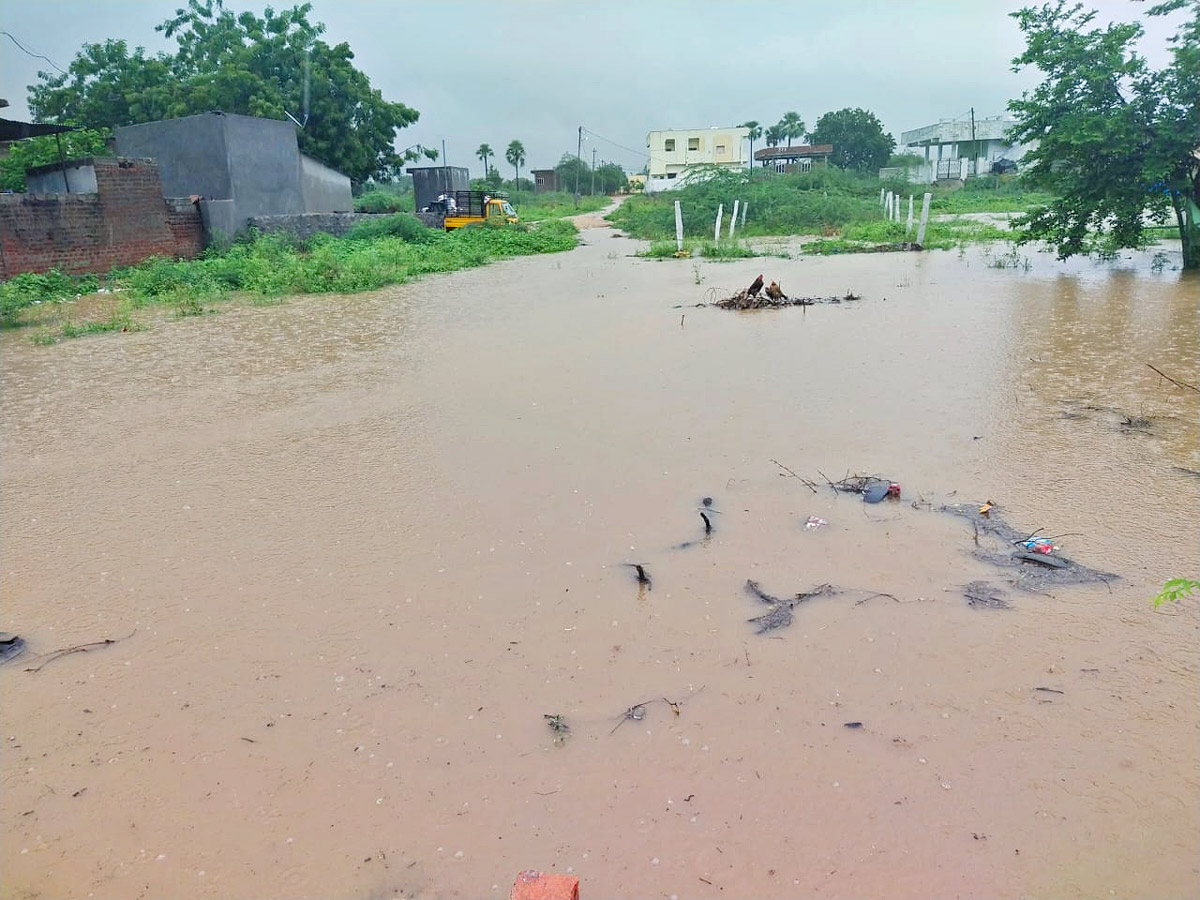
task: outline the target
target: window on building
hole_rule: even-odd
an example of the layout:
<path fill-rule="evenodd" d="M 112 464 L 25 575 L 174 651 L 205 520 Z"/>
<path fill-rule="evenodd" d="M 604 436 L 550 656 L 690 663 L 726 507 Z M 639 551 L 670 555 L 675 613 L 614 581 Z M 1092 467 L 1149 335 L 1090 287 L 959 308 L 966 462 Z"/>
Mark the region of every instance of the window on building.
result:
<path fill-rule="evenodd" d="M 698 151 L 700 148 L 700 137 L 693 137 L 688 139 L 688 151 Z"/>
<path fill-rule="evenodd" d="M 545 185 L 545 177 L 539 174 L 536 178 L 536 185 Z"/>
<path fill-rule="evenodd" d="M 667 152 L 675 152 L 675 139 L 665 139 L 664 144 L 664 150 Z"/>
<path fill-rule="evenodd" d="M 726 145 L 722 144 L 717 144 L 715 148 L 715 152 L 718 156 L 726 154 Z"/>
<path fill-rule="evenodd" d="M 670 172 L 672 173 L 667 173 L 666 178 L 671 179 L 672 179 L 676 178 L 677 174 L 678 173 Z"/>

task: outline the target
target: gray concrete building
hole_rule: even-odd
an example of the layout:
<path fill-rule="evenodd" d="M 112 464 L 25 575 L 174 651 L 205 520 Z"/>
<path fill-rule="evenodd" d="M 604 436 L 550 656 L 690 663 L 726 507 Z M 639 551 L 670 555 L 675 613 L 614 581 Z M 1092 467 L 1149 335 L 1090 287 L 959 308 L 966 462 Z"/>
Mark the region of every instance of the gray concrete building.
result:
<path fill-rule="evenodd" d="M 350 178 L 299 152 L 295 128 L 292 122 L 221 113 L 209 113 L 116 128 L 115 135 L 117 151 L 122 157 L 151 158 L 158 162 L 164 197 L 202 196 L 201 210 L 209 236 L 232 237 L 246 228 L 248 218 L 259 216 L 346 212 L 353 211 Z"/>

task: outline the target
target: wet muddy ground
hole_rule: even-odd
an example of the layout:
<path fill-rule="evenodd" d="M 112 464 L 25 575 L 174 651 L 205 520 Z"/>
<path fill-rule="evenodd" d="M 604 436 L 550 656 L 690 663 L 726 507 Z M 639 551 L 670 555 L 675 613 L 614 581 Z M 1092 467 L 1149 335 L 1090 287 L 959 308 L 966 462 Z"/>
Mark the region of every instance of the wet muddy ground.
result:
<path fill-rule="evenodd" d="M 1103 265 L 1033 256 L 1031 269 L 992 269 L 979 251 L 713 263 L 629 259 L 636 244 L 597 227 L 573 254 L 521 259 L 357 297 L 313 297 L 41 348 L 3 335 L 2 629 L 28 639 L 27 655 L 0 668 L 3 897 L 502 897 L 521 868 L 578 873 L 589 897 L 1177 897 L 1193 895 L 1200 876 L 1196 601 L 1154 612 L 1147 602 L 1167 577 L 1196 574 L 1200 454 L 1197 394 L 1164 382 L 1144 362 L 1195 383 L 1200 285 L 1141 256 Z M 1005 572 L 976 555 L 971 524 L 935 507 L 993 499 L 1013 527 L 1061 535 L 1062 553 L 1118 581 L 1006 593 L 1007 609 L 967 601 L 967 585 L 1000 582 Z M 673 307 L 746 286 L 761 271 L 795 295 L 860 294 L 857 303 L 741 313 Z M 873 504 L 828 489 L 821 475 L 878 474 L 901 483 L 902 499 Z M 757 634 L 765 607 L 746 581 L 776 599 L 835 585 L 793 606 L 790 625 Z M 23 670 L 43 652 L 134 632 L 116 644 Z"/>

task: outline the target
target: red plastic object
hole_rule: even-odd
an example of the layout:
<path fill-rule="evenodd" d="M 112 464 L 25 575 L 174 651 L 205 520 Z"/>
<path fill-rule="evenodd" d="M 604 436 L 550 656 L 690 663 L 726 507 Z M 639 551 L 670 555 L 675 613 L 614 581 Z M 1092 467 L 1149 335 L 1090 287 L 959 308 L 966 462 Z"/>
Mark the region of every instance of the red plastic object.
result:
<path fill-rule="evenodd" d="M 542 873 L 534 870 L 528 870 L 518 874 L 510 895 L 511 900 L 579 900 L 579 879 L 574 876 Z"/>

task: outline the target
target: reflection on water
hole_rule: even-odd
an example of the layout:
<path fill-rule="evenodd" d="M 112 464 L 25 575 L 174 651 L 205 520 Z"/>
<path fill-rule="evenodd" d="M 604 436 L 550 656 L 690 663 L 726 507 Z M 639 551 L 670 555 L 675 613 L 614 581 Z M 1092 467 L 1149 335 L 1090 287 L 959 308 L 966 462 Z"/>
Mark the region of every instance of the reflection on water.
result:
<path fill-rule="evenodd" d="M 3 626 L 29 638 L 33 653 L 138 630 L 118 646 L 59 659 L 35 675 L 9 663 L 3 679 L 3 892 L 5 896 L 503 896 L 514 873 L 528 867 L 580 873 L 595 896 L 1185 896 L 1197 881 L 1197 658 L 1194 604 L 1153 614 L 1145 600 L 1167 576 L 1195 573 L 1200 459 L 1197 394 L 1167 383 L 1144 364 L 1196 381 L 1198 282 L 1138 257 L 1109 264 L 1032 257 L 1030 269 L 997 269 L 979 252 L 708 264 L 655 263 L 627 258 L 632 244 L 597 228 L 575 254 L 513 261 L 361 297 L 302 299 L 44 349 L 3 335 Z M 989 499 L 1016 525 L 1061 535 L 1065 552 L 1123 577 L 1113 585 L 1013 596 L 1013 611 L 970 610 L 960 588 L 998 574 L 973 558 L 961 524 L 908 502 Z M 673 308 L 746 283 L 762 270 L 792 293 L 861 293 L 859 304 L 755 314 Z M 906 502 L 870 506 L 790 478 L 772 459 L 811 479 L 875 471 L 902 482 Z M 749 578 L 780 597 L 832 582 L 844 593 L 802 603 L 791 627 L 760 637 L 746 621 L 764 610 L 743 587 Z M 707 543 L 695 509 L 706 495 L 718 511 Z M 557 743 L 543 716 L 565 716 L 571 737 Z M 612 729 L 630 707 L 661 696 L 641 718 Z M 640 591 L 628 562 L 647 564 L 654 588 Z"/>

